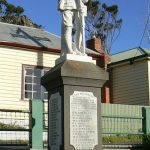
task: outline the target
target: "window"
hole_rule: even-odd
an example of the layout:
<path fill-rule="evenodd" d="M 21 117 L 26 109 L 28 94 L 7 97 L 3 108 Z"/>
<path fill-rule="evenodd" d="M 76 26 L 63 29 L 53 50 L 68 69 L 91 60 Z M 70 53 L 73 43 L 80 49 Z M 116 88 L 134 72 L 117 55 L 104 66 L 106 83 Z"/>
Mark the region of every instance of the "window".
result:
<path fill-rule="evenodd" d="M 40 99 L 47 100 L 48 98 L 48 93 L 44 87 L 40 84 L 41 77 L 49 70 L 47 69 L 36 67 L 24 67 L 24 89 L 23 91 L 24 99 Z"/>

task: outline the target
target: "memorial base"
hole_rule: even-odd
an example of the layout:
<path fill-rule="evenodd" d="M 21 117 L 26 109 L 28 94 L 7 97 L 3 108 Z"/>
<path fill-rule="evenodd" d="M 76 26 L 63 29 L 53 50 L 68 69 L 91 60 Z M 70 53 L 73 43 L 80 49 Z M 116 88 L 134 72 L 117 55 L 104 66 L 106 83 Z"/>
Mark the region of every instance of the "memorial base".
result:
<path fill-rule="evenodd" d="M 101 140 L 102 136 L 101 129 L 101 120 L 100 122 L 101 114 L 101 88 L 105 82 L 108 78 L 108 74 L 102 69 L 97 66 L 92 62 L 88 61 L 70 60 L 65 60 L 61 61 L 53 68 L 43 77 L 41 82 L 44 87 L 48 90 L 49 100 L 48 111 L 49 115 L 48 134 L 48 144 L 49 150 L 102 150 L 102 145 Z"/>

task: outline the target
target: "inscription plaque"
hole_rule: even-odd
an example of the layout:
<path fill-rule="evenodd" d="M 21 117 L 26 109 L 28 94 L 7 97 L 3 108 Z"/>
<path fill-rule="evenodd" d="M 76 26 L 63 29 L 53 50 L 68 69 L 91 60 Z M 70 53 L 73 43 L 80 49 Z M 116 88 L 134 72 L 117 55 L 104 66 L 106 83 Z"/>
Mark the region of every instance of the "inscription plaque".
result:
<path fill-rule="evenodd" d="M 98 145 L 98 132 L 97 113 L 97 99 L 93 94 L 92 92 L 86 92 L 78 91 L 74 91 L 73 95 L 70 96 L 70 143 L 73 147 L 74 145 L 75 150 L 93 150 L 96 145 Z"/>
<path fill-rule="evenodd" d="M 60 148 L 61 143 L 62 145 L 62 133 L 61 124 L 62 126 L 61 119 L 61 95 L 60 97 L 59 93 L 54 93 L 56 94 L 52 94 L 49 101 L 49 141 L 51 149 L 52 150 L 59 150 Z"/>

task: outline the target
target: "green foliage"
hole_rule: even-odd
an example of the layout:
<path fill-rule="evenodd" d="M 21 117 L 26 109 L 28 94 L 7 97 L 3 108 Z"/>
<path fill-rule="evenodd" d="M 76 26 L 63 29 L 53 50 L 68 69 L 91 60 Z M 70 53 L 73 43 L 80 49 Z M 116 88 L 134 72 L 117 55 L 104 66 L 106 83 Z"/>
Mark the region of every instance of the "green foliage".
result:
<path fill-rule="evenodd" d="M 7 5 L 5 12 L 6 16 L 14 15 L 19 16 L 24 12 L 24 9 L 22 7 L 18 6 L 17 7 L 11 4 Z"/>
<path fill-rule="evenodd" d="M 124 143 L 130 144 L 128 143 L 133 144 L 142 144 L 142 146 L 141 150 L 149 150 L 150 148 L 150 134 L 146 135 L 116 135 L 104 136 L 102 139 L 104 144 L 126 144 Z"/>
<path fill-rule="evenodd" d="M 7 0 L 0 0 L 0 8 L 1 12 L 0 10 L 0 16 L 18 16 L 23 15 L 21 14 L 25 11 L 24 10 L 21 6 L 16 6 L 7 2 Z"/>
<path fill-rule="evenodd" d="M 102 8 L 103 8 L 108 12 L 114 14 L 114 15 L 118 13 L 118 6 L 116 5 L 108 6 L 104 3 L 102 6 Z"/>
<path fill-rule="evenodd" d="M 16 6 L 7 2 L 7 0 L 0 0 L 0 21 L 2 22 L 14 24 L 20 25 L 33 27 L 37 28 L 41 28 L 41 25 L 39 25 L 35 23 L 26 16 L 24 14 L 23 16 L 24 10 L 21 6 Z"/>
<path fill-rule="evenodd" d="M 23 127 L 18 125 L 12 124 L 5 124 L 0 122 L 0 129 L 26 129 Z"/>
<path fill-rule="evenodd" d="M 103 143 L 108 144 L 119 144 L 128 143 L 137 144 L 142 143 L 143 137 L 142 135 L 113 135 L 109 136 L 104 136 L 102 140 L 103 140 Z"/>
<path fill-rule="evenodd" d="M 0 128 L 1 130 L 4 129 L 7 131 L 7 130 L 11 129 L 15 131 L 15 130 L 20 129 L 26 129 L 26 128 L 19 125 L 14 124 L 16 123 L 12 124 L 8 124 L 2 123 L 0 121 Z M 12 143 L 17 144 L 25 144 L 29 142 L 25 140 L 18 140 L 20 139 L 14 140 L 1 140 L 0 138 L 0 144 L 7 144 L 5 143 L 10 144 L 8 143 L 14 144 Z"/>
<path fill-rule="evenodd" d="M 87 37 L 89 38 L 93 37 L 93 36 L 101 39 L 103 47 L 106 53 L 110 53 L 111 48 L 113 43 L 117 38 L 120 32 L 120 30 L 122 23 L 122 19 L 118 19 L 118 14 L 119 10 L 117 5 L 108 6 L 104 3 L 102 4 L 98 1 L 100 0 L 89 0 L 87 4 L 88 10 L 88 14 L 86 18 L 86 25 Z"/>
<path fill-rule="evenodd" d="M 87 4 L 88 8 L 88 12 L 89 11 L 94 15 L 96 15 L 97 14 L 100 2 L 98 1 L 93 1 L 89 0 Z"/>
<path fill-rule="evenodd" d="M 27 144 L 29 142 L 25 140 L 0 140 L 0 144 L 7 144 L 5 143 L 10 144 L 8 143 L 13 144 Z"/>
<path fill-rule="evenodd" d="M 3 22 L 14 24 L 26 26 L 38 28 L 39 28 L 43 27 L 41 25 L 37 25 L 37 24 L 32 22 L 32 20 L 30 20 L 27 16 L 23 15 L 24 16 L 6 16 L 0 17 L 0 21 Z"/>

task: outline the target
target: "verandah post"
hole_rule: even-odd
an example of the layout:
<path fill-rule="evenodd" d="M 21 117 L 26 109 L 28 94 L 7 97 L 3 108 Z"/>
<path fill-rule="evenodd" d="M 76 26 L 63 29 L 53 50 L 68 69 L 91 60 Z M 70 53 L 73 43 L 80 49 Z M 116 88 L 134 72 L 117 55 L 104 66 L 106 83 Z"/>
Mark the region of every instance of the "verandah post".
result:
<path fill-rule="evenodd" d="M 31 133 L 32 132 L 31 136 L 32 140 L 32 149 L 34 150 L 43 149 L 43 101 L 40 99 L 35 99 L 31 100 L 31 114 L 32 118 L 31 121 L 32 125 L 32 129 Z"/>
<path fill-rule="evenodd" d="M 150 134 L 150 107 L 143 107 L 142 110 L 142 115 L 144 118 L 142 123 L 143 129 L 144 134 L 147 134 L 145 135 Z"/>

